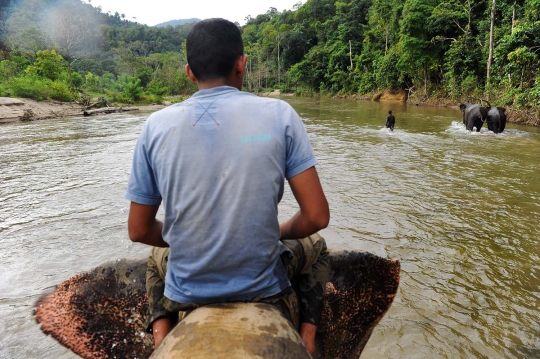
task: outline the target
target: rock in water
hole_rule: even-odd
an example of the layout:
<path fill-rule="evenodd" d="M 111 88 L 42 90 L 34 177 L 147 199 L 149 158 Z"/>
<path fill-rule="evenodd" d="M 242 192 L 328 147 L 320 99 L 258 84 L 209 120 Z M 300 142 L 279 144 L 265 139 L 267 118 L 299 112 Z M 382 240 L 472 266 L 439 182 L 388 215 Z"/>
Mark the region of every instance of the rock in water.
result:
<path fill-rule="evenodd" d="M 83 358 L 149 358 L 153 350 L 153 337 L 144 333 L 143 324 L 148 304 L 145 289 L 146 259 L 136 260 L 121 260 L 104 264 L 88 272 L 77 275 L 60 284 L 53 293 L 46 294 L 37 302 L 35 310 L 36 319 L 44 333 L 52 335 L 56 340 Z M 321 324 L 318 330 L 316 358 L 341 359 L 358 359 L 374 328 L 389 309 L 398 289 L 400 266 L 399 261 L 382 258 L 366 252 L 342 251 L 331 251 L 329 256 L 332 273 L 327 287 Z M 260 307 L 266 319 L 257 324 L 259 331 L 267 330 L 268 343 L 256 345 L 269 348 L 274 344 L 292 354 L 291 358 L 303 358 L 290 333 L 285 336 L 285 328 L 279 326 L 280 314 Z M 209 331 L 200 339 L 206 348 L 213 349 L 219 347 L 213 340 L 226 344 L 244 328 L 242 335 L 249 336 L 253 330 L 248 326 L 233 326 L 236 333 L 224 333 L 225 328 L 215 325 L 205 329 Z M 200 308 L 192 314 L 203 309 L 201 317 L 211 318 L 207 314 L 217 307 L 231 318 L 240 315 L 235 311 L 243 309 L 231 303 Z M 178 339 L 185 335 L 197 339 L 189 334 L 196 317 L 189 315 L 173 332 L 184 330 Z M 166 358 L 162 346 L 153 357 Z M 268 351 L 264 358 L 286 358 L 283 356 L 276 356 Z M 175 336 L 171 334 L 163 343 L 174 340 Z M 233 358 L 230 356 L 211 356 L 215 358 Z M 255 348 L 237 348 L 249 352 Z M 262 304 L 249 304 L 248 306 L 267 306 Z M 244 339 L 245 344 L 253 343 Z M 272 323 L 277 327 L 275 332 Z"/>

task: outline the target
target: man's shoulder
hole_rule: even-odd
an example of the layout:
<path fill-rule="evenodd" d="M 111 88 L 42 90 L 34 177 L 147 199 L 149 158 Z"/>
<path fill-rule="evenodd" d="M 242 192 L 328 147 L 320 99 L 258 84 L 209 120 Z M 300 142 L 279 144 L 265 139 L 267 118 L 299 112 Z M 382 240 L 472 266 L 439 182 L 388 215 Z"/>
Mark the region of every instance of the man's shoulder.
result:
<path fill-rule="evenodd" d="M 186 108 L 190 105 L 191 101 L 189 99 L 182 102 L 170 105 L 162 109 L 152 113 L 149 117 L 147 121 L 149 124 L 159 122 L 165 119 L 173 117 L 177 118 L 181 114 L 186 112 Z"/>

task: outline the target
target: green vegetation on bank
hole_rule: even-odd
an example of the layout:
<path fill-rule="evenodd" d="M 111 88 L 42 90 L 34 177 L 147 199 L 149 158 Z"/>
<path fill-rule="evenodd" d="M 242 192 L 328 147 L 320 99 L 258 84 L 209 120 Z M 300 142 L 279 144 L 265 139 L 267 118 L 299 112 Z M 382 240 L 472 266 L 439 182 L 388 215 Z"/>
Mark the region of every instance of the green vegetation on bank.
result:
<path fill-rule="evenodd" d="M 446 98 L 460 101 L 473 98 L 489 100 L 493 104 L 537 111 L 540 106 L 540 76 L 536 73 L 540 60 L 540 0 L 485 0 L 481 1 L 459 0 L 307 0 L 303 5 L 299 3 L 293 10 L 280 12 L 273 8 L 263 14 L 248 18 L 242 29 L 246 52 L 249 56 L 245 86 L 250 92 L 274 88 L 301 94 L 344 95 L 370 95 L 387 89 L 405 91 L 418 103 L 430 98 Z M 183 72 L 186 59 L 183 45 L 191 24 L 155 28 L 128 21 L 123 14 L 110 14 L 79 0 L 0 0 L 0 37 L 2 52 L 0 67 L 0 96 L 16 96 L 40 99 L 77 100 L 80 95 L 89 96 L 105 95 L 109 100 L 128 103 L 140 101 L 157 102 L 164 96 L 192 93 L 196 89 Z"/>
<path fill-rule="evenodd" d="M 32 98 L 37 100 L 52 99 L 63 101 L 80 101 L 84 98 L 106 97 L 109 101 L 121 103 L 161 103 L 164 97 L 191 94 L 197 89 L 189 80 L 183 71 L 186 61 L 183 44 L 191 24 L 174 27 L 154 28 L 126 20 L 123 14 L 109 14 L 78 0 L 0 0 L 0 96 Z"/>
<path fill-rule="evenodd" d="M 407 91 L 418 103 L 430 97 L 449 98 L 457 100 L 470 98 L 487 99 L 500 105 L 521 108 L 540 106 L 540 76 L 537 71 L 540 59 L 540 0 L 492 0 L 488 1 L 448 0 L 309 0 L 294 10 L 279 13 L 273 9 L 248 21 L 242 32 L 251 58 L 248 80 L 250 88 L 268 87 L 267 82 L 286 90 L 292 90 L 302 94 L 371 94 L 387 89 Z"/>

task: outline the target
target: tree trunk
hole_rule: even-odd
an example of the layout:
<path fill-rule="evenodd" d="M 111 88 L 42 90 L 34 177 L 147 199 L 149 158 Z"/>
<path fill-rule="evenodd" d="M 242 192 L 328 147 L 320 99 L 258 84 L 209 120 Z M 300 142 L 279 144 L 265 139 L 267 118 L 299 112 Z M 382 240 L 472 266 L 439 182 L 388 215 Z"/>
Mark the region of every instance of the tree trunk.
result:
<path fill-rule="evenodd" d="M 278 58 L 277 56 L 278 64 L 278 83 L 280 86 L 280 36 L 279 33 L 277 38 L 278 42 Z"/>
<path fill-rule="evenodd" d="M 428 75 L 428 65 L 426 62 L 424 65 L 424 91 L 425 95 L 427 95 L 427 91 Z"/>
<path fill-rule="evenodd" d="M 487 84 L 489 84 L 493 54 L 493 44 L 494 30 L 495 12 L 496 4 L 496 0 L 493 0 L 492 2 L 491 17 L 490 32 L 489 49 L 489 53 L 487 65 Z"/>
<path fill-rule="evenodd" d="M 353 67 L 352 54 L 352 47 L 351 40 L 349 40 L 350 50 L 350 65 L 351 71 L 353 71 Z"/>
<path fill-rule="evenodd" d="M 514 34 L 515 17 L 516 13 L 516 0 L 513 5 L 512 22 L 511 30 L 511 34 Z"/>
<path fill-rule="evenodd" d="M 68 61 L 68 70 L 70 85 L 70 89 L 73 89 L 72 79 L 71 62 L 72 61 Z"/>

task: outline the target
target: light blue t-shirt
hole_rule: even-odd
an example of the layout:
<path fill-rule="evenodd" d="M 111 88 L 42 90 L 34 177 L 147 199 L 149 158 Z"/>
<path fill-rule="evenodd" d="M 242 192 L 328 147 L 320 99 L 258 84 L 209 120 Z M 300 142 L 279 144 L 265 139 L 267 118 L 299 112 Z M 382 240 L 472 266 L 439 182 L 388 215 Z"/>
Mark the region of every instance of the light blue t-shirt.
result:
<path fill-rule="evenodd" d="M 132 171 L 125 197 L 130 201 L 147 205 L 163 204 L 165 212 L 163 237 L 170 247 L 165 286 L 165 297 L 180 303 L 207 303 L 229 301 L 243 301 L 275 295 L 290 286 L 279 256 L 283 250 L 278 220 L 278 206 L 283 194 L 285 178 L 290 178 L 317 164 L 303 122 L 290 105 L 282 100 L 263 98 L 226 86 L 198 91 L 189 99 L 152 114 L 145 123 L 135 148 Z"/>

